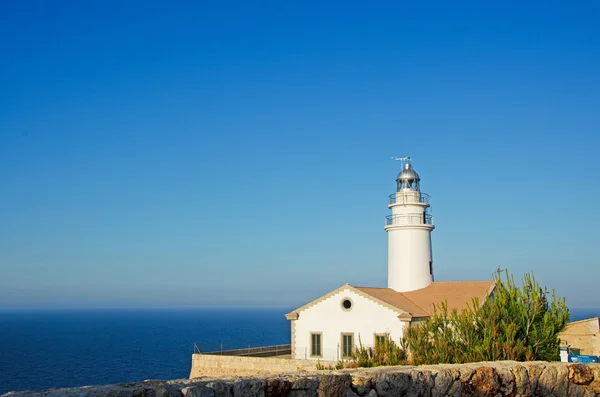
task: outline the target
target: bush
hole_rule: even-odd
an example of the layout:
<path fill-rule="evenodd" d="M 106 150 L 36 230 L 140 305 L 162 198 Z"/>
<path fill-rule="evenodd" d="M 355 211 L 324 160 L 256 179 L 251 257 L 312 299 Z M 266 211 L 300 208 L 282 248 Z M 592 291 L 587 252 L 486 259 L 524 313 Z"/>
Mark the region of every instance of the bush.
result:
<path fill-rule="evenodd" d="M 513 277 L 506 272 L 504 280 L 498 271 L 494 278 L 496 285 L 493 295 L 482 304 L 475 299 L 460 314 L 455 310 L 449 312 L 445 303 L 439 305 L 431 318 L 408 329 L 403 342 L 410 352 L 410 360 L 413 365 L 444 363 L 456 363 L 503 360 L 514 360 L 519 361 L 542 360 L 551 361 L 559 359 L 559 345 L 558 334 L 569 321 L 569 311 L 563 298 L 558 298 L 552 290 L 552 302 L 548 301 L 546 289 L 542 290 L 533 275 L 525 274 L 521 289 L 516 285 Z"/>
<path fill-rule="evenodd" d="M 359 346 L 356 347 L 352 358 L 352 362 L 347 365 L 350 367 L 370 367 L 394 365 L 403 365 L 407 364 L 407 357 L 405 348 L 394 343 L 389 336 L 381 343 L 377 343 L 374 347 L 364 347 L 359 335 Z"/>
<path fill-rule="evenodd" d="M 340 370 L 346 368 L 346 367 L 345 363 L 341 360 L 337 362 L 335 368 L 331 365 L 326 366 L 319 361 L 321 360 L 317 360 L 316 369 L 319 370 Z"/>

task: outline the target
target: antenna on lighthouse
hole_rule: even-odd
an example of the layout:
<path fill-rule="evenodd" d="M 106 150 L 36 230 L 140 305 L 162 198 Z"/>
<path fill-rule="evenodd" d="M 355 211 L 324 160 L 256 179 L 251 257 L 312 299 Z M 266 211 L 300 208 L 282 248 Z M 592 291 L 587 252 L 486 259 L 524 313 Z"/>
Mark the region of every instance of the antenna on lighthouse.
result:
<path fill-rule="evenodd" d="M 403 167 L 403 166 L 406 162 L 410 163 L 410 158 L 407 153 L 407 155 L 404 157 L 392 157 L 392 159 L 396 161 L 400 161 L 401 167 L 402 169 Z"/>

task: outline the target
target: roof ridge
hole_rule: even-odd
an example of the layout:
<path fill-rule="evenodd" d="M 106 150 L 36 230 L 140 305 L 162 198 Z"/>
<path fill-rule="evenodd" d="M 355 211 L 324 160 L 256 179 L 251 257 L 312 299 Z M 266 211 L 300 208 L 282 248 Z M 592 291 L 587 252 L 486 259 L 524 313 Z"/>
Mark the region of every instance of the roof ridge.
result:
<path fill-rule="evenodd" d="M 357 288 L 363 288 L 380 289 L 390 289 L 387 287 L 376 287 L 360 286 L 355 286 L 351 285 L 352 287 Z"/>
<path fill-rule="evenodd" d="M 589 322 L 591 320 L 599 320 L 600 322 L 600 318 L 599 316 L 595 316 L 593 317 L 592 317 L 575 321 L 567 323 L 565 327 L 569 325 L 585 322 Z"/>
<path fill-rule="evenodd" d="M 437 281 L 431 282 L 437 284 L 446 283 L 450 284 L 451 283 L 480 283 L 484 282 L 488 283 L 492 283 L 495 281 L 493 280 L 469 280 L 467 281 Z"/>

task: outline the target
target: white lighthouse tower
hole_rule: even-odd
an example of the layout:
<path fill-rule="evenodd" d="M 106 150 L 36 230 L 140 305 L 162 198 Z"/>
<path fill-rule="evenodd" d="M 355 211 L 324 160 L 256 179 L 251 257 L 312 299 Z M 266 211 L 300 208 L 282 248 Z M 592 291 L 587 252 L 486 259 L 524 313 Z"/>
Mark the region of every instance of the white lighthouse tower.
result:
<path fill-rule="evenodd" d="M 433 273 L 431 243 L 430 233 L 434 228 L 432 215 L 429 213 L 430 201 L 429 195 L 420 192 L 420 178 L 413 168 L 409 156 L 397 159 L 401 161 L 402 169 L 397 178 L 397 191 L 389 196 L 391 201 L 388 206 L 392 211 L 392 215 L 386 216 L 385 229 L 388 233 L 388 287 L 399 292 L 405 292 L 420 289 L 426 287 L 433 282 Z"/>

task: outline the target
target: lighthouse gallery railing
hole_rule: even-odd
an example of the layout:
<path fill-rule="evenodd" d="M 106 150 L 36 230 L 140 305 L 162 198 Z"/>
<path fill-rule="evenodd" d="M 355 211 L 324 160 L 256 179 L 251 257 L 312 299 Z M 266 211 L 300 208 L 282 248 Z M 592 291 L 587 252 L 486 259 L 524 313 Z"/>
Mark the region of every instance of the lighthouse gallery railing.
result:
<path fill-rule="evenodd" d="M 409 214 L 403 214 L 389 215 L 385 217 L 385 226 L 394 225 L 399 225 L 424 224 L 433 225 L 433 217 L 431 214 L 423 213 L 413 213 Z"/>
<path fill-rule="evenodd" d="M 416 191 L 408 191 L 404 192 L 397 192 L 389 195 L 389 204 L 404 203 L 414 203 L 416 202 L 420 203 L 429 204 L 431 200 L 429 195 L 425 193 L 420 193 Z"/>

